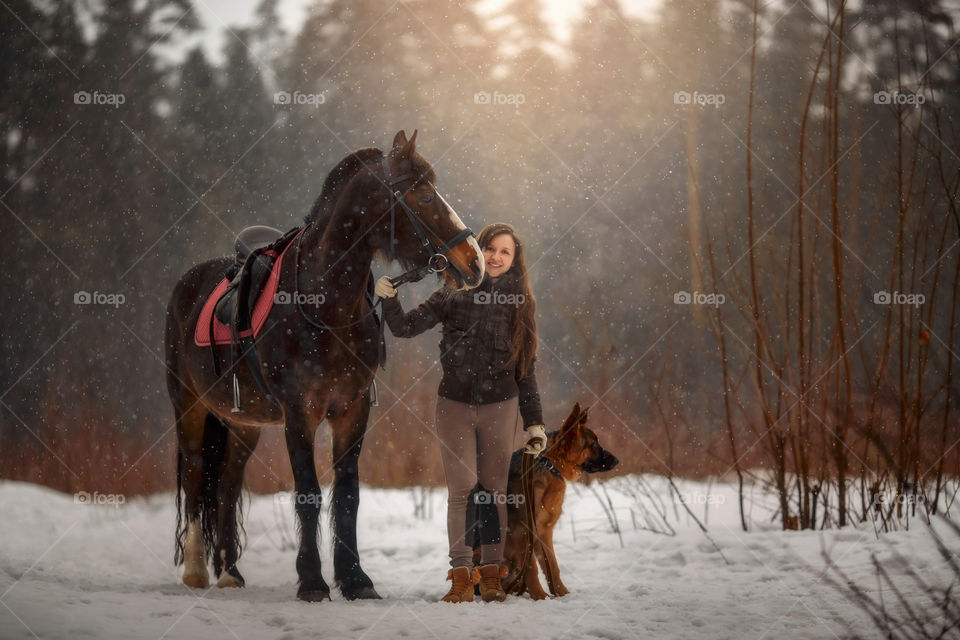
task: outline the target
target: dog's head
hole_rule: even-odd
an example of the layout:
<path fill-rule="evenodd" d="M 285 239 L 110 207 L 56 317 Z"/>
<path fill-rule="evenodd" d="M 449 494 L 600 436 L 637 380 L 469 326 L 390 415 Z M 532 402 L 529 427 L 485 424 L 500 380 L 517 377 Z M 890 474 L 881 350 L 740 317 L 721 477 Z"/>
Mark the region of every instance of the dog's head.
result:
<path fill-rule="evenodd" d="M 609 471 L 615 467 L 619 461 L 613 454 L 602 448 L 595 433 L 586 426 L 588 415 L 588 409 L 582 409 L 577 402 L 572 411 L 557 434 L 555 444 L 560 454 L 564 459 L 582 472 L 595 473 Z"/>

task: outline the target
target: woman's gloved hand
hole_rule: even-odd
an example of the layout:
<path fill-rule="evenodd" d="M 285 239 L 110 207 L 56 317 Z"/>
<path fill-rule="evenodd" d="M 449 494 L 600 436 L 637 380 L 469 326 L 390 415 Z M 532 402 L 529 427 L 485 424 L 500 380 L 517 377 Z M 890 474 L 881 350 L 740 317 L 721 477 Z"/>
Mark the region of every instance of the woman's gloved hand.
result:
<path fill-rule="evenodd" d="M 524 449 L 524 453 L 534 455 L 538 455 L 546 448 L 547 440 L 544 425 L 532 425 L 525 428 L 529 438 L 527 443 Z"/>
<path fill-rule="evenodd" d="M 396 289 L 387 276 L 382 276 L 377 282 L 375 286 L 375 294 L 382 298 L 391 298 L 397 295 Z"/>

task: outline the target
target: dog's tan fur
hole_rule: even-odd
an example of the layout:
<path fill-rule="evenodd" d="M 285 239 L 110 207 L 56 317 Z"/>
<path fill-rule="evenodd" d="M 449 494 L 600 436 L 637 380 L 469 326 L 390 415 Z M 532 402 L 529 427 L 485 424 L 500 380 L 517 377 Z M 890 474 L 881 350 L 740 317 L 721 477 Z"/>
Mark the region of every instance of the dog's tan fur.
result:
<path fill-rule="evenodd" d="M 548 597 L 539 581 L 538 566 L 543 568 L 551 595 L 559 597 L 570 592 L 562 582 L 553 542 L 553 530 L 560 517 L 567 483 L 579 480 L 585 472 L 607 471 L 617 464 L 617 459 L 599 445 L 596 434 L 586 427 L 587 412 L 577 403 L 559 431 L 549 433 L 546 450 L 541 454 L 560 472 L 560 478 L 538 464 L 531 471 L 535 526 L 532 556 L 519 588 L 512 593 L 519 595 L 527 591 L 535 601 Z M 506 577 L 503 584 L 509 585 L 519 573 L 525 552 L 530 542 L 525 521 L 524 505 L 511 502 L 508 506 L 508 528 L 503 561 Z M 508 492 L 512 496 L 523 495 L 521 472 L 522 451 L 514 452 L 511 463 Z"/>

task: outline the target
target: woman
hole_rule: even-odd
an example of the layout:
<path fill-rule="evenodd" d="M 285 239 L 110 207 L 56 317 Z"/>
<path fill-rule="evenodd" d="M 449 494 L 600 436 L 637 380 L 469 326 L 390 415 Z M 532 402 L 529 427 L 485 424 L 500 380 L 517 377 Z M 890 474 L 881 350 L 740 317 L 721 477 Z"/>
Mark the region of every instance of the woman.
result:
<path fill-rule="evenodd" d="M 537 340 L 534 316 L 535 306 L 523 258 L 523 246 L 511 225 L 497 222 L 484 228 L 477 239 L 485 257 L 486 275 L 477 289 L 456 292 L 444 287 L 432 294 L 422 305 L 405 314 L 387 277 L 378 280 L 375 293 L 383 298 L 383 316 L 396 337 L 413 337 L 442 322 L 441 359 L 443 375 L 438 392 L 436 423 L 448 493 L 447 525 L 451 568 L 446 578 L 453 583 L 443 602 L 473 602 L 474 584 L 479 583 L 483 601 L 503 601 L 506 597 L 499 579 L 506 531 L 506 493 L 512 447 L 520 416 L 529 439 L 525 452 L 535 455 L 544 449 L 546 441 L 534 368 Z M 480 540 L 481 565 L 473 569 L 472 541 Z"/>

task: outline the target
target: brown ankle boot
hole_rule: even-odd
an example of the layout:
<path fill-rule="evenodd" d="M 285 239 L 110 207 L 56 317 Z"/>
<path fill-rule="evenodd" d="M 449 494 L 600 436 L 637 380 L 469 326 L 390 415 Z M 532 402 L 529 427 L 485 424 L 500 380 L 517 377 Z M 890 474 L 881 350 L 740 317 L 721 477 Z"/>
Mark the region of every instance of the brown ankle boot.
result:
<path fill-rule="evenodd" d="M 479 576 L 479 587 L 481 596 L 484 602 L 497 601 L 503 602 L 506 598 L 506 594 L 501 585 L 501 567 L 495 564 L 482 565 L 478 568 Z"/>
<path fill-rule="evenodd" d="M 479 575 L 476 569 L 472 569 L 467 567 L 459 567 L 448 570 L 447 580 L 453 581 L 449 591 L 442 599 L 442 601 L 454 603 L 467 602 L 472 602 L 474 598 L 474 585 L 479 581 Z"/>

